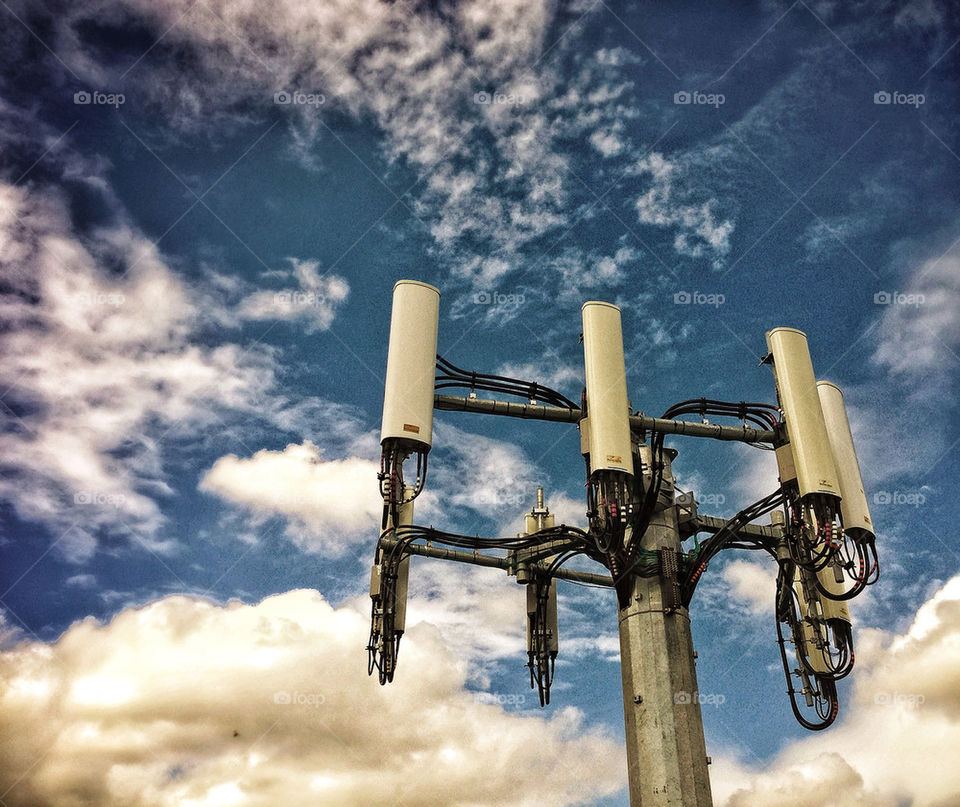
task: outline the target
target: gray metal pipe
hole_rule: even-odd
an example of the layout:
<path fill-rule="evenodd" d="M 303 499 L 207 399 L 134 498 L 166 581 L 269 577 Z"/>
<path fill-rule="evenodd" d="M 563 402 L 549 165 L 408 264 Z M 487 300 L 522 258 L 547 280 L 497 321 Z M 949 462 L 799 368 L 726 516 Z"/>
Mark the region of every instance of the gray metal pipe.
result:
<path fill-rule="evenodd" d="M 410 543 L 405 548 L 410 554 L 439 559 L 454 560 L 487 567 L 507 569 L 509 559 L 479 553 L 429 545 Z M 554 571 L 552 576 L 560 579 L 612 588 L 613 584 L 610 576 L 561 568 Z M 384 538 L 382 545 L 384 549 L 388 550 L 396 546 L 397 542 Z M 546 571 L 546 566 L 536 564 L 541 570 Z"/>
<path fill-rule="evenodd" d="M 581 417 L 581 410 L 547 405 L 443 395 L 436 394 L 434 400 L 434 409 L 446 411 L 460 411 L 557 422 L 577 423 Z M 723 441 L 775 444 L 775 434 L 773 430 L 754 429 L 747 426 L 728 426 L 650 417 L 643 415 L 633 415 L 629 418 L 631 430 L 711 438 Z"/>

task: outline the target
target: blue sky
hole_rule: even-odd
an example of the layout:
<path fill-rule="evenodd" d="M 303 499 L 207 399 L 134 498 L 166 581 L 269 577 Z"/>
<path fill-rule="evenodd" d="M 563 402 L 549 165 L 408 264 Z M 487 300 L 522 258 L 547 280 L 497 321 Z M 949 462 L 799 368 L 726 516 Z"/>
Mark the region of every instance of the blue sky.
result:
<path fill-rule="evenodd" d="M 613 596 L 561 584 L 561 646 L 553 704 L 541 713 L 525 683 L 522 591 L 500 572 L 414 561 L 409 629 L 394 685 L 382 690 L 363 676 L 368 574 L 380 518 L 375 474 L 392 284 L 400 277 L 427 281 L 441 289 L 439 352 L 458 366 L 538 380 L 577 398 L 583 382 L 579 305 L 594 298 L 622 306 L 631 404 L 654 416 L 686 397 L 774 401 L 770 368 L 758 366 L 767 329 L 785 324 L 807 332 L 817 374 L 843 387 L 879 536 L 883 581 L 854 605 L 859 666 L 841 688 L 841 718 L 831 731 L 807 737 L 791 718 L 773 639 L 773 565 L 743 552 L 714 561 L 691 609 L 701 691 L 725 696 L 703 712 L 717 804 L 786 804 L 782 782 L 802 783 L 809 803 L 931 804 L 960 799 L 957 773 L 922 778 L 920 767 L 956 754 L 958 714 L 956 480 L 960 270 L 957 11 L 948 2 L 695 4 L 330 2 L 325 4 L 108 0 L 82 4 L 0 2 L 0 300 L 0 606 L 3 617 L 1 723 L 24 747 L 3 746 L 3 803 L 274 804 L 313 789 L 317 803 L 455 804 L 527 804 L 518 770 L 544 771 L 544 795 L 561 804 L 625 804 L 619 669 Z M 428 487 L 416 520 L 461 532 L 516 533 L 539 485 L 562 521 L 584 524 L 583 465 L 574 427 L 439 412 Z M 726 516 L 778 486 L 766 451 L 677 438 L 679 483 Z M 383 720 L 409 757 L 382 762 Z M 273 699 L 288 689 L 320 695 L 301 707 Z"/>

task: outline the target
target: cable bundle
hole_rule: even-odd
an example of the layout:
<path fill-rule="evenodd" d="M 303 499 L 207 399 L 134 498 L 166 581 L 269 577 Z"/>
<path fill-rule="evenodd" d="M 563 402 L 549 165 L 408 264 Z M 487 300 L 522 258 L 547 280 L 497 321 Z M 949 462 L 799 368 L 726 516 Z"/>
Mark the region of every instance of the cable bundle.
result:
<path fill-rule="evenodd" d="M 368 675 L 377 670 L 381 685 L 393 680 L 401 635 L 394 630 L 394 619 L 396 611 L 396 584 L 400 564 L 411 555 L 409 548 L 414 541 L 423 540 L 429 543 L 474 550 L 487 549 L 521 550 L 533 548 L 550 541 L 570 540 L 574 546 L 559 553 L 541 577 L 549 583 L 557 569 L 571 557 L 591 551 L 585 531 L 564 525 L 546 528 L 522 537 L 504 538 L 487 538 L 457 534 L 419 525 L 407 525 L 386 529 L 381 533 L 376 549 L 379 571 L 379 584 L 375 593 L 372 589 L 371 630 L 368 641 Z M 553 660 L 557 654 L 546 655 L 535 660 L 541 694 L 549 700 L 548 692 L 553 675 Z M 389 547 L 384 547 L 383 541 L 390 538 L 395 540 Z"/>
<path fill-rule="evenodd" d="M 496 375 L 462 370 L 438 355 L 436 367 L 439 372 L 435 380 L 435 389 L 450 388 L 467 388 L 472 392 L 480 390 L 505 394 L 523 398 L 531 402 L 540 402 L 544 404 L 573 409 L 577 408 L 576 404 L 564 395 L 548 387 L 532 382 Z"/>
<path fill-rule="evenodd" d="M 690 557 L 691 565 L 690 572 L 681 583 L 682 600 L 685 605 L 689 605 L 698 582 L 710 561 L 724 548 L 762 549 L 776 556 L 772 540 L 739 536 L 739 530 L 745 525 L 780 506 L 783 502 L 782 490 L 778 490 L 741 510 L 730 519 L 713 535 L 702 543 Z"/>

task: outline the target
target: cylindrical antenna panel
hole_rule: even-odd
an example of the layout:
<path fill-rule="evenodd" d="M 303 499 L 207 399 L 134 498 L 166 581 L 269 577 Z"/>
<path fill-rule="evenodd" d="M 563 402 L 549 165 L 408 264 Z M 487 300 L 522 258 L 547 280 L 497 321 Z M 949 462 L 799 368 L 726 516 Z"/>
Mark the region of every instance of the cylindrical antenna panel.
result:
<path fill-rule="evenodd" d="M 773 368 L 778 398 L 785 417 L 800 495 L 819 494 L 840 497 L 840 486 L 818 393 L 806 335 L 797 329 L 780 327 L 767 332 L 766 341 L 773 358 Z"/>
<path fill-rule="evenodd" d="M 391 319 L 382 421 L 381 442 L 391 438 L 411 443 L 412 447 L 429 450 L 432 440 L 432 429 L 439 307 L 439 291 L 433 286 L 414 280 L 401 280 L 395 283 Z"/>
<path fill-rule="evenodd" d="M 587 408 L 590 423 L 589 434 L 590 469 L 592 473 L 602 470 L 619 471 L 633 476 L 633 464 L 620 309 L 610 303 L 591 301 L 582 305 L 582 312 Z"/>
<path fill-rule="evenodd" d="M 838 386 L 828 381 L 818 381 L 817 388 L 838 475 L 841 495 L 841 511 L 844 530 L 850 537 L 856 539 L 875 534 L 873 527 L 842 392 Z"/>

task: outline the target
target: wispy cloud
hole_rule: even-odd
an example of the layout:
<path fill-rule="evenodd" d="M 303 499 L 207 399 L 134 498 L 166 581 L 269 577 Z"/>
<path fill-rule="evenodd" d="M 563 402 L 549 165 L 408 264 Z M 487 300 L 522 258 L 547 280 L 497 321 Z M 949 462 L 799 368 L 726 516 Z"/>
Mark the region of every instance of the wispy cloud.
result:
<path fill-rule="evenodd" d="M 955 378 L 960 359 L 960 312 L 956 301 L 960 296 L 960 247 L 953 246 L 947 252 L 921 263 L 905 281 L 903 289 L 879 288 L 875 294 L 875 303 L 885 306 L 878 333 L 879 339 L 873 358 L 877 364 L 889 370 L 895 377 L 916 380 L 922 377 L 924 382 L 922 390 L 932 395 L 939 394 L 941 385 Z"/>
<path fill-rule="evenodd" d="M 716 268 L 721 266 L 723 257 L 730 252 L 730 237 L 734 229 L 733 221 L 720 218 L 716 209 L 719 203 L 714 199 L 694 201 L 698 191 L 690 187 L 690 179 L 677 163 L 656 153 L 642 159 L 636 167 L 636 174 L 650 177 L 650 187 L 636 200 L 636 209 L 639 221 L 644 224 L 676 230 L 673 246 L 678 254 L 694 258 L 709 257 Z"/>
<path fill-rule="evenodd" d="M 3 335 L 3 400 L 8 425 L 1 438 L 4 472 L 0 495 L 15 506 L 21 517 L 46 523 L 61 536 L 60 549 L 75 561 L 85 560 L 95 549 L 99 530 L 125 535 L 132 529 L 151 541 L 164 520 L 159 502 L 172 491 L 164 474 L 164 435 L 212 426 L 227 412 L 241 413 L 282 428 L 298 418 L 294 408 L 276 392 L 276 352 L 265 346 L 249 351 L 227 341 L 211 348 L 197 343 L 202 311 L 209 315 L 214 294 L 191 289 L 171 270 L 154 244 L 130 225 L 119 222 L 83 236 L 75 230 L 64 199 L 53 190 L 0 186 L 0 249 L 5 290 L 0 299 L 0 311 L 10 327 Z M 333 310 L 320 308 L 315 315 L 328 322 Z M 166 552 L 173 546 L 161 538 L 153 547 Z M 300 266 L 310 279 L 311 265 Z M 230 318 L 223 312 L 212 321 Z"/>
<path fill-rule="evenodd" d="M 245 320 L 276 320 L 303 321 L 307 334 L 330 328 L 338 309 L 349 296 L 350 286 L 345 279 L 335 274 L 329 275 L 321 274 L 317 261 L 303 261 L 289 257 L 292 268 L 290 273 L 296 281 L 297 288 L 286 288 L 276 291 L 262 290 L 251 293 L 240 301 L 237 308 L 237 318 Z"/>

